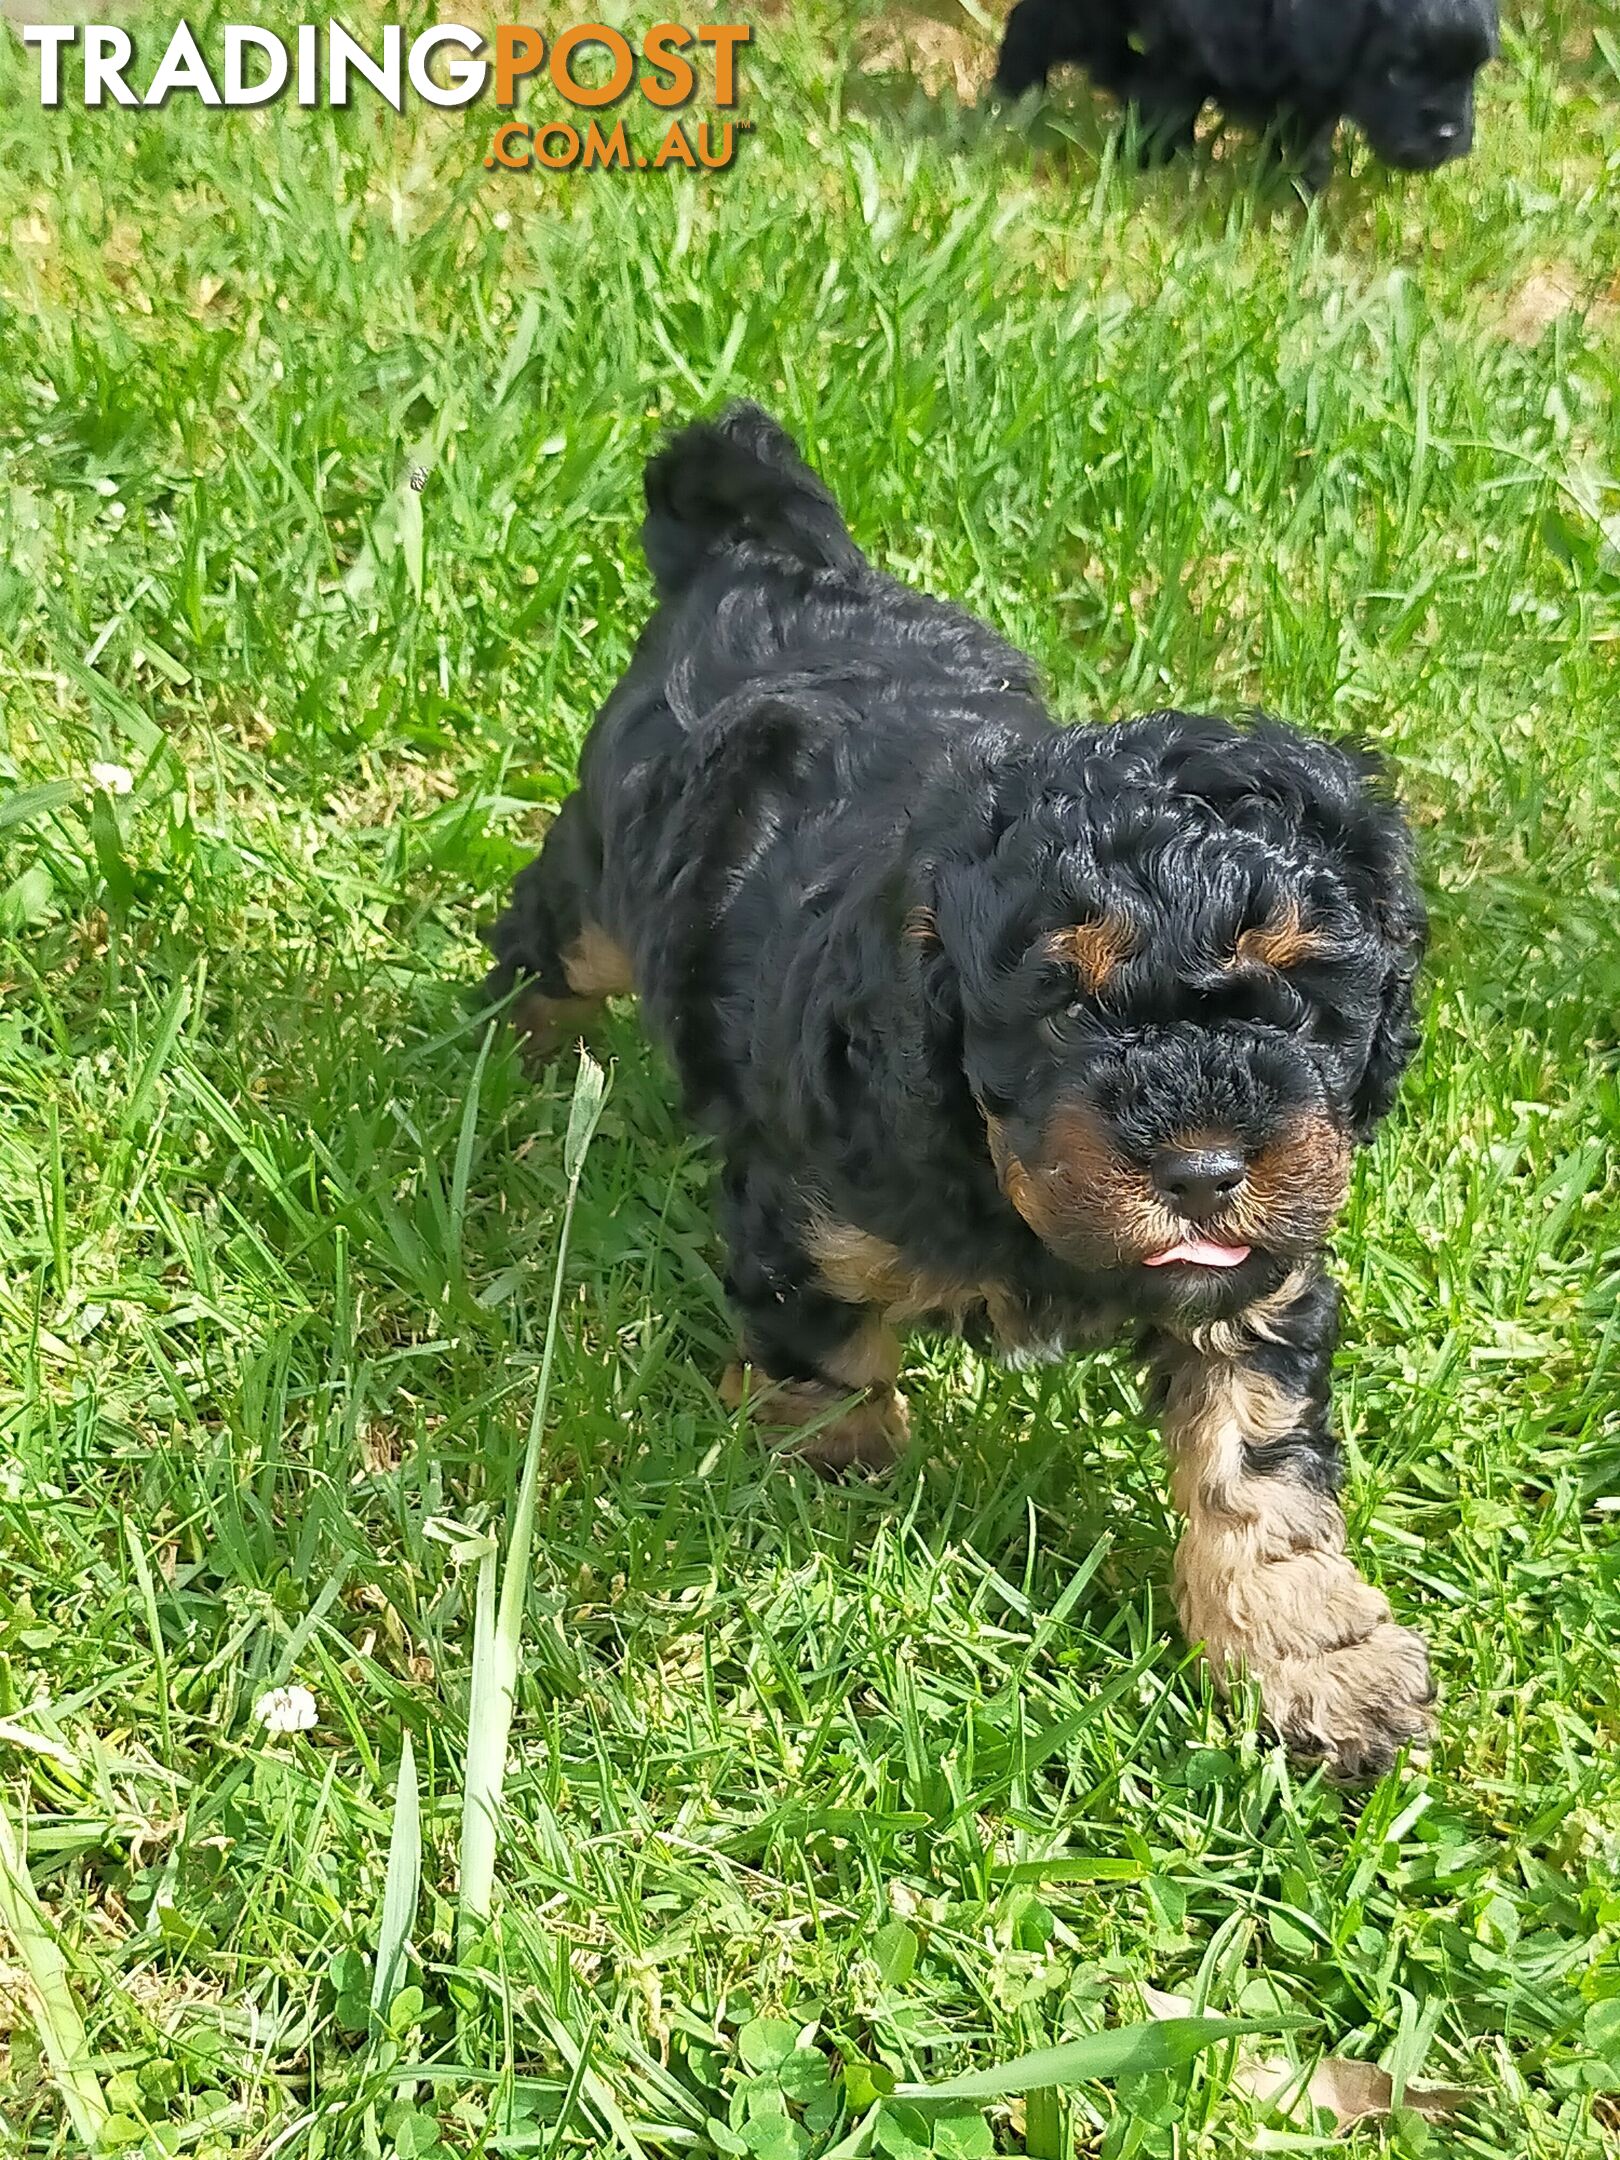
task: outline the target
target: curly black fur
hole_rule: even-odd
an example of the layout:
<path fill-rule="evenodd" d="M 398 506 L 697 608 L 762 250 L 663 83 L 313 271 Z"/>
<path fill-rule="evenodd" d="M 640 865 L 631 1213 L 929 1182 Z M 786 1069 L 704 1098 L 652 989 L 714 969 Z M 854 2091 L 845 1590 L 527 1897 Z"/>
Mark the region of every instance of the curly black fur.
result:
<path fill-rule="evenodd" d="M 1325 1400 L 1336 1304 L 1319 1268 L 1352 1153 L 1388 1108 L 1415 1043 L 1412 988 L 1425 933 L 1407 829 L 1370 754 L 1262 720 L 1248 726 L 1170 711 L 1106 728 L 1054 726 L 1029 661 L 965 611 L 905 588 L 866 562 L 825 488 L 766 414 L 745 405 L 677 436 L 648 467 L 645 543 L 661 602 L 584 746 L 579 784 L 492 933 L 494 994 L 523 985 L 529 1013 L 566 1019 L 605 983 L 585 950 L 619 952 L 692 1111 L 720 1144 L 730 1290 L 753 1364 L 783 1389 L 893 1393 L 883 1322 L 932 1314 L 1019 1352 L 1058 1352 L 1133 1330 L 1155 1364 L 1225 1341 L 1246 1403 L 1283 1403 L 1245 1432 L 1239 1471 L 1322 1495 L 1338 1474 Z M 1201 1412 L 1185 1421 L 1196 1448 L 1216 1429 Z M 882 1453 L 867 1430 L 837 1460 Z"/>
<path fill-rule="evenodd" d="M 492 934 L 496 995 L 523 978 L 558 1000 L 572 994 L 562 955 L 586 923 L 604 930 L 626 951 L 648 1024 L 672 1055 L 692 1114 L 718 1138 L 733 1176 L 774 1221 L 814 1207 L 891 1242 L 924 1270 L 974 1269 L 1046 1307 L 1233 1310 L 1320 1244 L 1320 1225 L 1289 1229 L 1227 1279 L 1144 1276 L 1133 1254 L 1079 1267 L 1036 1235 L 1005 1194 L 986 1135 L 987 1113 L 1025 1164 L 1064 1111 L 1096 1117 L 1123 1161 L 1142 1170 L 1181 1134 L 1217 1128 L 1253 1160 L 1304 1119 L 1363 1140 L 1387 1108 L 1415 1042 L 1411 990 L 1425 931 L 1407 831 L 1370 754 L 1281 727 L 1166 712 L 1107 728 L 1053 726 L 1029 660 L 964 611 L 904 587 L 865 561 L 823 486 L 763 412 L 747 406 L 685 431 L 649 465 L 645 541 L 662 603 L 584 746 L 578 787 Z M 1132 947 L 1093 994 L 1049 939 L 1087 920 L 1119 923 Z M 1287 969 L 1234 964 L 1244 931 L 1296 917 L 1310 947 Z M 759 1210 L 740 1206 L 742 1242 L 759 1238 Z"/>
<path fill-rule="evenodd" d="M 1317 184 L 1329 175 L 1333 134 L 1341 117 L 1354 121 L 1380 156 L 1396 167 L 1427 171 L 1469 152 L 1474 134 L 1474 77 L 1497 49 L 1498 0 L 1019 0 L 1008 21 L 996 77 L 998 90 L 1013 98 L 1046 81 L 1052 67 L 1065 61 L 1082 67 L 1094 83 L 1138 109 L 1151 151 L 1163 154 L 1189 141 L 1199 112 L 1207 101 L 1242 119 L 1278 126 L 1285 152 L 1298 157 Z"/>

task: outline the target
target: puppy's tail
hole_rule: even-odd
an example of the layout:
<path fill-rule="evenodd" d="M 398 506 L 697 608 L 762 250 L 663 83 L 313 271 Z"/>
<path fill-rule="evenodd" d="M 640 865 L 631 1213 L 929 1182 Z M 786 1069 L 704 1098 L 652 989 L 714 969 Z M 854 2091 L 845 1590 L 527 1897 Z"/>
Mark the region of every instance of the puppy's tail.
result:
<path fill-rule="evenodd" d="M 738 401 L 713 421 L 698 421 L 681 430 L 647 463 L 644 479 L 647 513 L 642 530 L 643 547 L 661 598 L 675 598 L 718 556 L 749 544 L 812 568 L 850 567 L 863 561 L 833 496 L 802 460 L 790 436 L 756 404 Z"/>

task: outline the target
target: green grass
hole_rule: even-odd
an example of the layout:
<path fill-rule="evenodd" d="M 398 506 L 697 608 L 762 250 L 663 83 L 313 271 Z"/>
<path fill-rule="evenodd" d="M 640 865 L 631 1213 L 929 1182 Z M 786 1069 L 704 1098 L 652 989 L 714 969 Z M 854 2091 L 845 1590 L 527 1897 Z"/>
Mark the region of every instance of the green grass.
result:
<path fill-rule="evenodd" d="M 1309 211 L 1238 146 L 1138 178 L 1077 85 L 1027 143 L 964 122 L 939 66 L 989 67 L 972 17 L 801 4 L 757 18 L 743 153 L 731 175 L 486 175 L 488 114 L 40 113 L 11 52 L 0 67 L 0 1633 L 0 1796 L 59 1937 L 106 2103 L 153 2155 L 728 2154 L 916 2153 L 927 2115 L 868 2105 L 885 2080 L 943 2079 L 1139 2017 L 1141 1981 L 1235 2014 L 1303 2013 L 1294 2040 L 1474 2088 L 1474 2111 L 1362 2133 L 1403 2153 L 1551 2158 L 1610 2150 L 1620 2122 L 1620 1084 L 1620 481 L 1619 13 L 1555 0 L 1510 22 L 1471 163 L 1420 182 L 1357 166 Z M 493 1934 L 456 1962 L 456 1877 L 479 1538 L 511 1519 L 553 1284 L 572 1070 L 536 1086 L 467 1008 L 479 924 L 536 841 L 648 605 L 635 534 L 639 465 L 666 425 L 744 391 L 796 428 L 880 562 L 975 607 L 1036 654 L 1065 715 L 1208 701 L 1363 731 L 1398 757 L 1436 915 L 1425 1054 L 1360 1178 L 1337 1255 L 1349 1302 L 1339 1397 L 1359 1551 L 1436 1650 L 1444 1728 L 1433 1758 L 1357 1799 L 1303 1776 L 1217 1704 L 1174 1631 L 1163 1463 L 1123 1361 L 1017 1376 L 922 1339 L 908 1357 L 917 1445 L 887 1485 L 836 1490 L 768 1463 L 714 1392 L 729 1350 L 705 1155 L 625 1009 L 598 1040 L 613 1086 L 577 1199 L 540 1481 Z M 1322 2122 L 1263 2120 L 1222 2048 L 1189 2066 L 944 2112 L 935 2150 L 1225 2155 L 1317 2149 Z M 0 2148 L 75 2151 L 13 1946 L 0 1942 Z M 404 1736 L 420 1782 L 422 1899 L 386 2030 L 367 2021 Z M 317 1697 L 314 1731 L 269 1738 L 252 1705 L 289 1681 Z M 129 795 L 92 788 L 93 763 L 128 767 Z"/>

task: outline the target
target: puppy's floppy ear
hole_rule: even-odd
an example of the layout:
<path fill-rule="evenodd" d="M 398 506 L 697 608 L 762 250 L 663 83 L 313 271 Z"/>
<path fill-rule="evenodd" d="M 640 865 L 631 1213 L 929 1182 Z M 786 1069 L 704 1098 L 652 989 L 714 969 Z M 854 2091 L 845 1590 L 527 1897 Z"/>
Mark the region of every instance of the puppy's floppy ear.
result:
<path fill-rule="evenodd" d="M 1281 0 L 1275 11 L 1257 7 L 1252 0 L 1203 0 L 1194 18 L 1197 53 L 1217 81 L 1267 95 L 1297 64 L 1296 48 L 1306 41 L 1310 19 L 1322 8 L 1322 0 Z"/>
<path fill-rule="evenodd" d="M 953 1040 L 960 1036 L 962 1019 L 959 983 L 956 968 L 946 949 L 935 908 L 935 865 L 913 864 L 902 899 L 899 935 L 903 974 L 920 996 L 931 1034 L 942 1034 Z"/>
<path fill-rule="evenodd" d="M 961 976 L 975 977 L 990 945 L 1002 902 L 987 871 L 1001 839 L 1028 804 L 1028 742 L 995 729 L 983 729 L 964 739 L 953 758 L 949 784 L 930 795 L 912 815 L 904 874 L 897 892 L 896 923 L 911 979 L 919 983 L 925 1007 L 937 1027 L 960 1038 L 963 1019 Z"/>
<path fill-rule="evenodd" d="M 1286 42 L 1295 79 L 1328 101 L 1347 87 L 1361 60 L 1363 47 L 1375 28 L 1390 13 L 1389 0 L 1283 0 L 1276 18 L 1278 36 Z"/>
<path fill-rule="evenodd" d="M 1306 832 L 1331 854 L 1371 935 L 1375 1011 L 1366 1062 L 1352 1093 L 1349 1112 L 1357 1141 L 1365 1141 L 1393 1103 L 1400 1080 L 1419 1043 L 1413 990 L 1427 941 L 1427 914 L 1416 876 L 1414 844 L 1409 824 L 1391 789 L 1386 764 L 1379 754 L 1354 741 L 1327 742 L 1263 719 L 1252 731 L 1237 762 L 1253 758 L 1272 765 L 1271 785 Z"/>
<path fill-rule="evenodd" d="M 1413 992 L 1428 940 L 1428 918 L 1413 866 L 1413 839 L 1398 808 L 1384 801 L 1373 801 L 1361 838 L 1361 856 L 1373 885 L 1366 904 L 1385 968 L 1367 1061 L 1349 1108 L 1357 1138 L 1365 1141 L 1389 1107 L 1420 1040 Z"/>
<path fill-rule="evenodd" d="M 1303 85 L 1329 102 L 1355 69 L 1364 43 L 1377 21 L 1392 5 L 1407 4 L 1407 0 L 1276 0 L 1265 8 L 1250 0 L 1200 0 L 1196 8 L 1186 12 L 1199 56 L 1217 83 L 1263 99 Z"/>
<path fill-rule="evenodd" d="M 1427 941 L 1427 915 L 1415 875 L 1413 842 L 1400 808 L 1382 794 L 1380 762 L 1362 753 L 1366 787 L 1362 816 L 1347 837 L 1347 865 L 1360 870 L 1366 882 L 1364 904 L 1384 965 L 1378 1010 L 1365 1068 L 1352 1100 L 1352 1117 L 1357 1140 L 1365 1141 L 1393 1104 L 1399 1083 L 1419 1043 L 1413 990 Z"/>

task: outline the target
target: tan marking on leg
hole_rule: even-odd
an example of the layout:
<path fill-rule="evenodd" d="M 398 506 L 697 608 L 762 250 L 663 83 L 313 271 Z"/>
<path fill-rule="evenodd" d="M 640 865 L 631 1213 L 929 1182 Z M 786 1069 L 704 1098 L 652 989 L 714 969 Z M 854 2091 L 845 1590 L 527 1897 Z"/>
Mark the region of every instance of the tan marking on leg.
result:
<path fill-rule="evenodd" d="M 854 1226 L 823 1219 L 809 1225 L 804 1240 L 828 1294 L 846 1303 L 871 1306 L 897 1325 L 935 1311 L 957 1316 L 994 1294 L 986 1285 L 915 1266 L 892 1244 Z"/>
<path fill-rule="evenodd" d="M 720 1383 L 721 1400 L 735 1411 L 746 1399 L 776 1452 L 799 1457 L 826 1471 L 856 1468 L 877 1471 L 888 1469 L 903 1451 L 910 1427 L 906 1399 L 890 1381 L 868 1384 L 857 1401 L 849 1404 L 852 1387 L 827 1381 L 774 1381 L 754 1367 L 738 1363 L 728 1368 Z"/>
<path fill-rule="evenodd" d="M 598 999 L 634 994 L 634 983 L 630 960 L 619 943 L 597 925 L 586 922 L 574 940 L 562 953 L 562 967 L 570 988 L 582 999 Z"/>
<path fill-rule="evenodd" d="M 1028 1348 L 1037 1338 L 1022 1301 L 998 1284 L 965 1279 L 914 1266 L 892 1244 L 854 1226 L 823 1219 L 809 1226 L 804 1239 L 828 1294 L 846 1303 L 868 1306 L 892 1326 L 901 1326 L 929 1315 L 939 1314 L 959 1329 L 970 1312 L 982 1307 L 998 1344 L 1009 1353 Z"/>
<path fill-rule="evenodd" d="M 1279 1440 L 1300 1426 L 1304 1407 L 1251 1367 L 1220 1356 L 1188 1363 L 1171 1378 L 1164 1426 L 1173 1457 L 1172 1496 L 1188 1523 L 1174 1562 L 1177 1605 L 1188 1640 L 1201 1644 L 1222 1687 L 1246 1670 L 1259 1685 L 1268 1722 L 1287 1740 L 1326 1753 L 1343 1774 L 1360 1775 L 1385 1769 L 1402 1743 L 1430 1731 L 1433 1693 L 1424 1645 L 1415 1632 L 1393 1625 L 1385 1596 L 1362 1578 L 1345 1552 L 1345 1525 L 1337 1504 L 1286 1474 L 1254 1476 L 1245 1465 L 1244 1444 Z"/>
<path fill-rule="evenodd" d="M 874 1314 L 864 1320 L 853 1336 L 826 1360 L 825 1370 L 828 1378 L 846 1388 L 894 1387 L 900 1367 L 900 1346 L 895 1334 Z"/>

